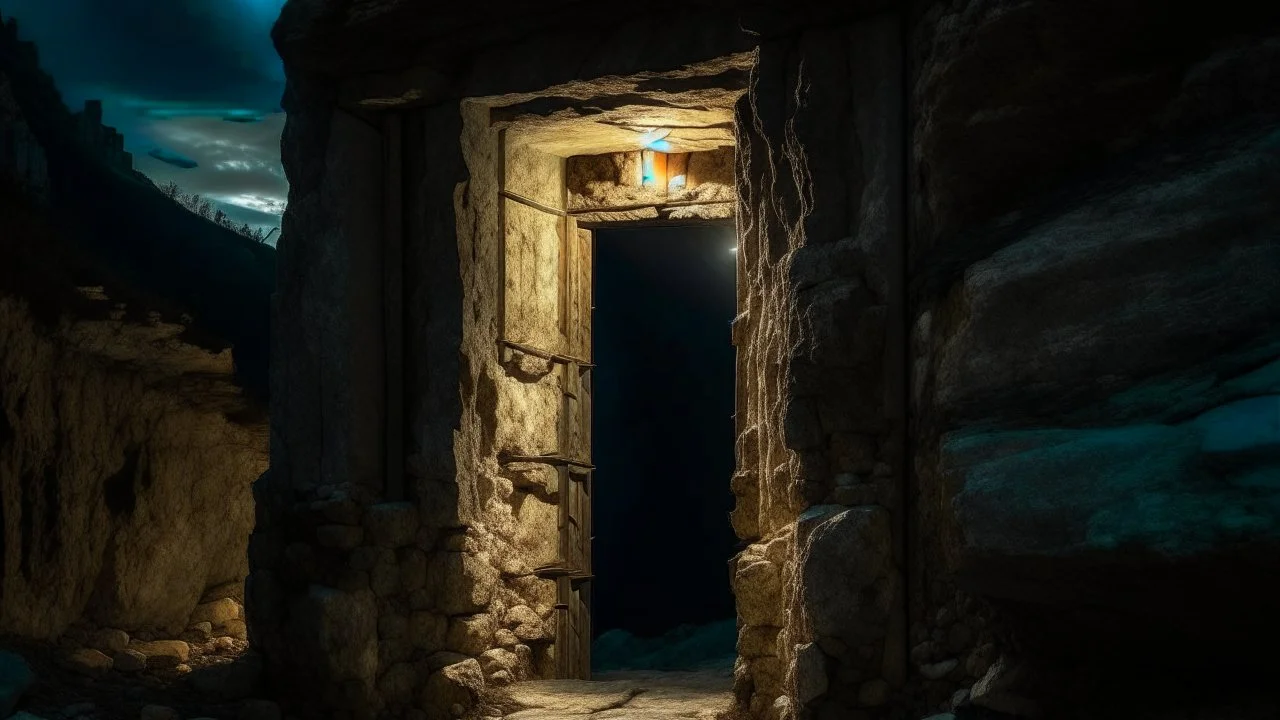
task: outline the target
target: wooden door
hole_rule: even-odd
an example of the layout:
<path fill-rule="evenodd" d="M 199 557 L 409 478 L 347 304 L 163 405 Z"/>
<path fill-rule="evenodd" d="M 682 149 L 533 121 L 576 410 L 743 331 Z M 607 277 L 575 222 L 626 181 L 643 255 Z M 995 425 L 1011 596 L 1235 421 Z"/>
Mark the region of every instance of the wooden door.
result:
<path fill-rule="evenodd" d="M 562 365 L 563 406 L 560 435 L 565 461 L 561 468 L 560 497 L 560 559 L 565 572 L 558 580 L 557 673 L 561 678 L 590 679 L 592 542 L 591 383 L 592 234 L 576 227 L 568 217 L 564 260 L 565 337 L 570 357 L 586 359 L 585 362 L 570 361 Z"/>

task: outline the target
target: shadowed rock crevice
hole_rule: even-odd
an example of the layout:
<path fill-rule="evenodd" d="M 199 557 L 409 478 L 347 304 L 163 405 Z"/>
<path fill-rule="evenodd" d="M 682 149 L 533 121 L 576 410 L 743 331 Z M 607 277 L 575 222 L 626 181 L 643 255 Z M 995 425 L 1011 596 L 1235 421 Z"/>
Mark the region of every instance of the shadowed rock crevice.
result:
<path fill-rule="evenodd" d="M 126 450 L 124 463 L 120 470 L 108 477 L 103 485 L 104 499 L 109 510 L 117 516 L 126 516 L 133 513 L 137 505 L 137 488 L 140 463 L 142 456 L 142 448 L 138 447 Z"/>

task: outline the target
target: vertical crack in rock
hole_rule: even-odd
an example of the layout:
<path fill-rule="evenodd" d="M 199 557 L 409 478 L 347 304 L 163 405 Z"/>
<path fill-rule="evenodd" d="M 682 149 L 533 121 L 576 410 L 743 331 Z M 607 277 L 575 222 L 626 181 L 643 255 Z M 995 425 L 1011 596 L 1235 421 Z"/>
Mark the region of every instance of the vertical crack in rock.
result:
<path fill-rule="evenodd" d="M 106 506 L 113 516 L 120 517 L 129 517 L 136 508 L 137 497 L 136 482 L 140 462 L 141 448 L 135 445 L 126 451 L 124 462 L 120 469 L 105 480 L 103 484 L 103 495 Z"/>
<path fill-rule="evenodd" d="M 33 490 L 37 484 L 36 476 L 26 472 L 21 478 L 21 482 L 18 489 L 20 499 L 19 522 L 20 537 L 19 541 L 20 559 L 19 567 L 22 574 L 26 580 L 30 581 L 32 577 L 31 551 L 35 541 L 35 524 L 36 504 Z"/>
<path fill-rule="evenodd" d="M 0 447 L 1 447 L 13 440 L 16 436 L 15 430 L 9 419 L 8 412 L 6 406 L 4 391 L 2 386 L 0 386 Z"/>
<path fill-rule="evenodd" d="M 45 562 L 54 561 L 62 544 L 59 521 L 60 497 L 61 493 L 60 478 L 56 463 L 61 456 L 57 451 L 63 440 L 61 433 L 54 445 L 55 451 L 50 462 L 45 468 L 43 475 L 43 527 L 41 535 L 41 560 Z"/>

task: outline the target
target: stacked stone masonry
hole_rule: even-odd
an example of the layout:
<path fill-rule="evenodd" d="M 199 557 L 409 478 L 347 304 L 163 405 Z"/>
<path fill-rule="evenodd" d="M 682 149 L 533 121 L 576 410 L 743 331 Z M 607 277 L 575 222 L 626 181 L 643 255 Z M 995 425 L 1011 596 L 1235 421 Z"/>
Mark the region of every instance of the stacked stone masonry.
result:
<path fill-rule="evenodd" d="M 570 451 L 560 427 L 571 384 L 564 356 L 581 357 L 549 258 L 578 238 L 571 211 L 612 204 L 635 148 L 569 152 L 553 134 L 595 112 L 627 115 L 631 105 L 733 113 L 733 190 L 739 249 L 737 438 L 731 523 L 746 547 L 731 563 L 740 626 L 734 696 L 744 717 L 784 720 L 921 716 L 970 704 L 1031 717 L 1091 702 L 1092 682 L 1065 669 L 1107 654 L 1125 628 L 1124 658 L 1161 674 L 1175 649 L 1248 655 L 1246 635 L 1275 623 L 1256 597 L 1275 560 L 1232 548 L 1273 548 L 1275 437 L 1230 438 L 1228 430 L 1275 407 L 1276 205 L 1275 76 L 1277 38 L 1268 16 L 1240 14 L 1202 25 L 1181 8 L 1159 27 L 1182 49 L 1139 38 L 1157 3 L 1093 4 L 1087 23 L 1050 2 L 961 2 L 855 6 L 831 17 L 809 9 L 787 22 L 763 5 L 739 17 L 702 5 L 659 35 L 625 22 L 597 43 L 573 44 L 530 15 L 516 54 L 458 13 L 458 43 L 410 73 L 388 58 L 431 39 L 387 26 L 418 27 L 400 5 L 322 22 L 291 2 L 276 33 L 290 73 L 284 156 L 293 189 L 281 244 L 271 470 L 259 481 L 247 605 L 251 635 L 284 687 L 325 688 L 313 699 L 295 691 L 292 704 L 323 703 L 335 717 L 457 717 L 483 705 L 488 687 L 555 672 L 556 587 L 533 571 L 556 558 L 561 476 L 544 463 L 503 460 Z M 1193 495 L 1205 501 L 1177 517 L 1136 513 Z M 736 65 L 707 68 L 754 46 L 743 84 Z M 390 388 L 405 397 L 402 428 L 388 421 Z M 402 347 L 403 367 L 355 350 Z M 445 58 L 473 41 L 465 70 Z M 589 137 L 612 144 L 616 127 Z"/>

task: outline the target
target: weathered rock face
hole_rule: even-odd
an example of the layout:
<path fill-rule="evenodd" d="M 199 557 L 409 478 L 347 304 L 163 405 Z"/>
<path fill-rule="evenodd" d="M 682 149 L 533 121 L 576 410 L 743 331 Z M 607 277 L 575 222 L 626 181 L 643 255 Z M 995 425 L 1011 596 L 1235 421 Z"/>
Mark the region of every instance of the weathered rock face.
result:
<path fill-rule="evenodd" d="M 247 572 L 246 545 L 253 518 L 249 485 L 266 466 L 264 431 L 230 423 L 218 408 L 193 404 L 203 392 L 214 402 L 231 379 L 229 352 L 217 356 L 179 341 L 182 326 L 159 323 L 148 326 L 121 320 L 65 320 L 54 329 L 35 322 L 24 300 L 0 296 L 0 323 L 6 340 L 0 351 L 0 505 L 2 552 L 0 632 L 36 638 L 54 638 L 79 619 L 114 628 L 182 631 L 207 588 L 243 579 Z"/>
<path fill-rule="evenodd" d="M 1197 666 L 1199 658 L 1232 656 L 1246 663 L 1268 663 L 1250 637 L 1276 621 L 1260 600 L 1275 564 L 1279 446 L 1275 444 L 1280 248 L 1274 240 L 1280 205 L 1269 190 L 1280 179 L 1274 14 L 1251 15 L 1245 9 L 1208 19 L 1184 5 L 1155 11 L 1145 2 L 1098 6 L 1087 22 L 1066 18 L 1053 3 L 967 3 L 928 11 L 915 29 L 912 145 L 915 297 L 912 390 L 918 423 L 915 536 L 913 660 L 923 666 L 952 656 L 962 662 L 941 682 L 924 684 L 933 705 L 990 667 L 992 640 L 1012 631 L 1027 654 L 1102 669 L 1110 659 L 1130 667 Z M 976 603 L 955 587 L 996 601 L 1000 633 L 972 613 Z M 1024 53 L 1025 44 L 1053 30 L 1034 64 L 995 61 Z M 955 631 L 971 642 L 947 649 Z M 1077 689 L 1068 702 L 1089 702 L 1088 694 Z"/>
<path fill-rule="evenodd" d="M 739 699 L 755 718 L 782 715 L 837 717 L 886 711 L 890 693 L 904 681 L 905 599 L 902 594 L 901 513 L 902 434 L 900 400 L 886 389 L 900 386 L 892 341 L 894 319 L 901 312 L 899 260 L 892 249 L 903 247 L 900 201 L 903 164 L 891 149 L 901 143 L 899 24 L 890 16 L 842 26 L 809 29 L 761 44 L 750 92 L 738 105 L 739 267 L 739 317 L 733 331 L 739 354 L 738 472 L 732 483 L 738 504 L 731 519 L 739 535 L 762 543 L 759 551 L 779 566 L 783 589 L 769 617 L 751 618 L 738 590 L 744 641 L 755 625 L 781 627 L 776 652 L 760 660 L 740 662 Z M 751 549 L 738 558 L 739 572 L 755 568 Z M 829 562 L 856 574 L 825 570 Z"/>

